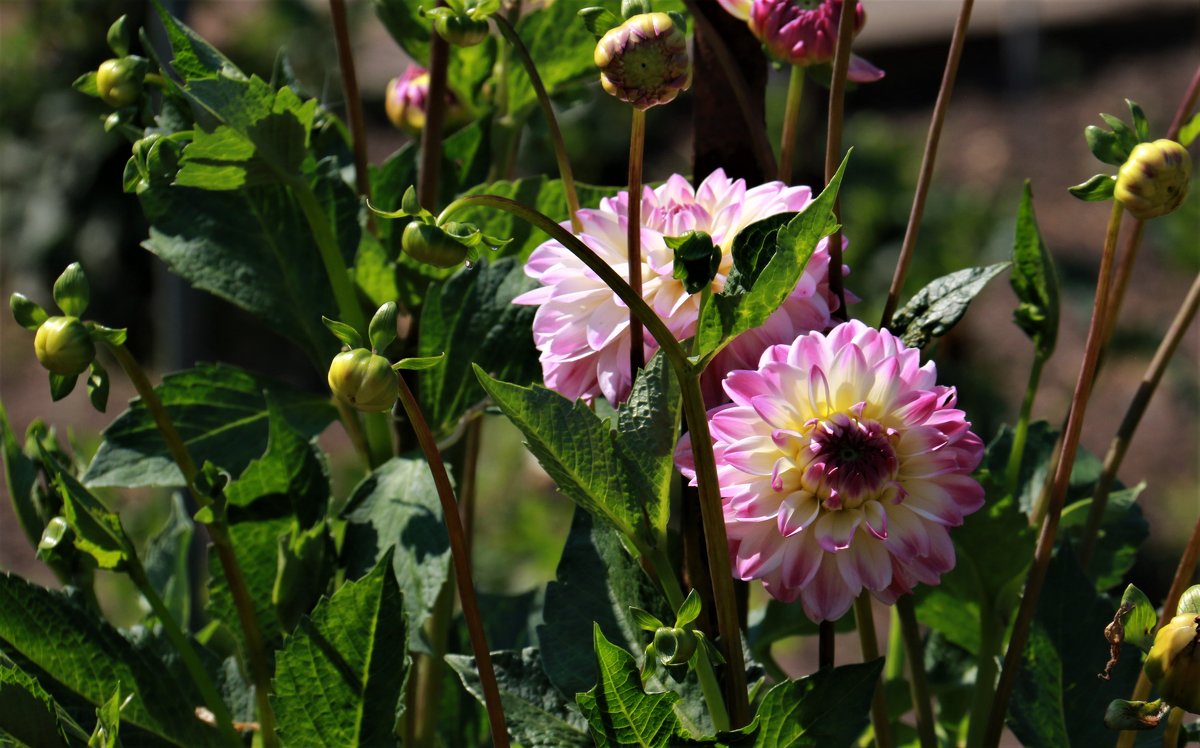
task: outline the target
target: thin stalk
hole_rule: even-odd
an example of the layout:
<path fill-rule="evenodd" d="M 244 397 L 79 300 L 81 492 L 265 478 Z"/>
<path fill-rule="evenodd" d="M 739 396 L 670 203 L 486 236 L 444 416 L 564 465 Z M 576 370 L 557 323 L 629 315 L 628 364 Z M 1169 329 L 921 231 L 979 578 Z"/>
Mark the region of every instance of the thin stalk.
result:
<path fill-rule="evenodd" d="M 892 605 L 889 616 L 889 632 L 886 657 L 883 678 L 886 683 L 903 678 L 905 658 L 903 640 L 899 620 L 899 614 Z"/>
<path fill-rule="evenodd" d="M 1182 724 L 1187 712 L 1178 707 L 1172 707 L 1167 718 L 1167 723 L 1164 731 L 1163 740 L 1163 748 L 1177 748 L 1181 745 L 1180 740 Z"/>
<path fill-rule="evenodd" d="M 1166 134 L 1166 138 L 1174 140 L 1178 137 L 1180 131 L 1200 98 L 1200 66 L 1198 66 L 1182 98 Z"/>
<path fill-rule="evenodd" d="M 836 647 L 834 621 L 823 620 L 818 623 L 818 670 L 832 669 L 835 665 Z"/>
<path fill-rule="evenodd" d="M 1046 359 L 1039 351 L 1035 355 L 1031 368 L 1029 379 L 1014 432 L 1013 441 L 1006 471 L 1006 486 L 1008 495 L 1015 495 L 1029 429 L 1032 408 L 1037 392 L 1041 375 Z"/>
<path fill-rule="evenodd" d="M 442 156 L 442 132 L 445 119 L 449 54 L 448 44 L 435 32 L 431 32 L 429 73 L 430 79 L 426 113 L 426 121 L 421 134 L 417 191 L 420 203 L 430 210 L 437 206 Z"/>
<path fill-rule="evenodd" d="M 1101 474 L 1094 492 L 1085 530 L 1080 547 L 1080 561 L 1084 569 L 1088 567 L 1095 549 L 1101 523 L 1109 495 L 1116 479 L 1116 475 L 1131 442 L 1133 436 L 1168 365 L 1200 307 L 1200 275 L 1198 275 L 1159 346 L 1131 402 L 1106 454 Z"/>
<path fill-rule="evenodd" d="M 253 604 L 224 520 L 220 520 L 206 526 L 223 571 L 232 596 L 246 643 L 259 714 L 260 732 L 264 747 L 273 748 L 278 744 L 274 729 L 274 713 L 269 701 L 271 691 L 270 670 L 267 664 L 266 652 Z M 212 500 L 194 487 L 196 466 L 167 412 L 144 371 L 124 346 L 105 343 L 105 347 L 116 359 L 134 386 L 154 421 L 184 479 L 189 490 L 199 507 L 211 506 Z"/>
<path fill-rule="evenodd" d="M 802 99 L 805 86 L 806 70 L 804 66 L 793 65 L 790 72 L 780 144 L 780 155 L 778 167 L 778 180 L 787 184 L 791 181 L 794 157 L 795 146 L 798 135 Z"/>
<path fill-rule="evenodd" d="M 996 659 L 1003 645 L 1004 628 L 998 620 L 989 600 L 985 599 L 980 611 L 980 650 L 977 660 L 977 667 L 968 729 L 967 748 L 978 748 L 981 744 L 983 733 L 995 691 L 997 668 Z"/>
<path fill-rule="evenodd" d="M 468 556 L 472 553 L 477 497 L 477 478 L 483 421 L 482 416 L 478 416 L 467 426 L 464 463 L 461 485 L 460 515 L 464 528 Z"/>
<path fill-rule="evenodd" d="M 855 599 L 854 610 L 863 662 L 873 661 L 879 657 L 879 648 L 875 630 L 872 604 L 870 594 L 865 591 Z M 872 698 L 871 719 L 877 748 L 892 748 L 894 742 L 888 717 L 886 697 L 881 680 L 877 684 Z"/>
<path fill-rule="evenodd" d="M 1044 520 L 1035 550 L 1034 558 L 1014 624 L 984 736 L 984 745 L 993 746 L 999 743 L 1011 694 L 1014 687 L 1021 657 L 1028 640 L 1037 604 L 1051 558 L 1072 469 L 1078 448 L 1085 414 L 1103 338 L 1103 328 L 1111 283 L 1113 260 L 1123 212 L 1122 204 L 1114 200 L 1109 219 L 1099 273 L 1097 288 L 1084 354 L 1071 405 L 1058 462 Z"/>
<path fill-rule="evenodd" d="M 913 203 L 901 250 L 885 304 L 881 327 L 887 327 L 896 309 L 907 271 L 913 254 L 931 180 L 942 130 L 956 78 L 974 0 L 963 0 L 953 33 L 941 84 L 934 108 L 926 142 Z"/>
<path fill-rule="evenodd" d="M 565 145 L 554 110 L 536 66 L 523 42 L 510 22 L 504 17 L 503 13 L 497 13 L 492 17 L 501 33 L 513 48 L 525 69 L 547 122 L 548 129 L 565 195 L 569 215 L 573 231 L 578 234 L 583 230 L 577 214 L 580 208 L 572 171 Z"/>
<path fill-rule="evenodd" d="M 430 653 L 420 656 L 415 679 L 411 685 L 414 691 L 413 734 L 411 745 L 421 748 L 429 748 L 437 744 L 437 730 L 439 719 L 439 709 L 444 679 L 444 657 L 448 649 L 449 629 L 453 616 L 455 588 L 454 578 L 450 578 L 444 584 L 441 591 L 435 601 L 425 628 L 430 644 Z"/>
<path fill-rule="evenodd" d="M 1160 627 L 1167 624 L 1174 615 L 1184 591 L 1188 586 L 1200 560 L 1200 517 L 1198 517 L 1183 553 L 1180 558 L 1177 568 L 1162 609 L 1159 622 Z M 1143 701 L 1150 695 L 1151 684 L 1143 669 L 1140 673 L 1130 700 Z M 1132 748 L 1137 733 L 1133 731 L 1122 731 L 1116 744 L 1118 748 Z"/>
<path fill-rule="evenodd" d="M 335 42 L 345 97 L 346 115 L 350 127 L 355 167 L 355 181 L 358 194 L 369 200 L 371 195 L 366 146 L 367 142 L 362 105 L 357 82 L 355 67 L 347 22 L 345 0 L 329 0 L 331 17 L 335 38 Z M 367 215 L 369 231 L 374 232 L 374 223 L 373 214 L 368 211 Z"/>
<path fill-rule="evenodd" d="M 423 413 L 403 377 L 397 377 L 399 400 L 413 428 L 430 469 L 441 504 L 451 549 L 453 566 L 460 600 L 479 674 L 492 733 L 493 744 L 499 748 L 507 748 L 509 744 L 506 722 L 471 574 L 464 531 L 459 515 L 459 508 L 441 454 Z"/>
<path fill-rule="evenodd" d="M 842 3 L 830 88 L 825 159 L 825 185 L 832 180 L 840 164 L 844 109 L 844 93 L 850 55 L 853 27 L 853 16 L 857 3 Z M 828 239 L 828 248 L 830 256 L 829 287 L 839 302 L 833 313 L 837 319 L 844 321 L 850 319 L 846 306 L 842 272 L 842 236 L 840 226 L 840 196 L 835 196 L 833 212 L 839 227 Z"/>
<path fill-rule="evenodd" d="M 641 216 L 642 174 L 645 131 L 645 110 L 634 107 L 632 117 L 628 171 L 628 202 L 627 245 L 629 285 L 638 296 L 642 296 Z M 645 362 L 643 344 L 644 338 L 642 324 L 631 308 L 630 315 L 630 377 L 635 378 Z"/>
<path fill-rule="evenodd" d="M 936 748 L 937 744 L 931 696 L 924 665 L 924 653 L 912 595 L 907 594 L 900 597 L 895 604 L 910 670 L 910 682 L 912 699 L 916 713 L 918 735 L 922 748 Z"/>
<path fill-rule="evenodd" d="M 330 399 L 338 411 L 340 420 L 351 442 L 364 461 L 370 463 L 370 453 L 365 434 L 355 412 L 345 401 L 335 396 Z"/>
<path fill-rule="evenodd" d="M 160 623 L 166 636 L 179 654 L 184 666 L 203 697 L 205 704 L 215 717 L 218 729 L 232 745 L 241 746 L 242 741 L 233 725 L 232 716 L 215 685 L 199 659 L 192 642 L 183 632 L 150 582 L 140 561 L 132 554 L 128 575 L 150 606 Z"/>

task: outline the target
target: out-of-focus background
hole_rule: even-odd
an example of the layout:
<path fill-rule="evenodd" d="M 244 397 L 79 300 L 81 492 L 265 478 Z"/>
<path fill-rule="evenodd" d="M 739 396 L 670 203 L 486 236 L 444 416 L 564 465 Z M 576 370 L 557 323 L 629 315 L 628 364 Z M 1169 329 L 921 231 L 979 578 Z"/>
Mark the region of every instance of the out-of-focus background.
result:
<path fill-rule="evenodd" d="M 1023 180 L 1031 179 L 1042 233 L 1058 264 L 1063 290 L 1062 329 L 1034 413 L 1057 424 L 1063 419 L 1079 362 L 1108 209 L 1071 199 L 1065 188 L 1107 169 L 1090 155 L 1081 133 L 1104 111 L 1126 117 L 1125 97 L 1141 103 L 1156 134 L 1164 132 L 1200 59 L 1200 6 L 1193 0 L 978 0 L 907 292 L 952 269 L 1003 260 L 1011 248 L 1014 216 Z M 130 348 L 159 374 L 216 358 L 323 392 L 323 376 L 243 312 L 182 285 L 138 244 L 147 232 L 136 201 L 119 188 L 129 144 L 103 129 L 104 104 L 71 90 L 70 81 L 110 56 L 103 37 L 110 22 L 124 12 L 135 27 L 152 24 L 143 0 L 0 0 L 0 293 L 22 292 L 46 305 L 52 281 L 69 261 L 82 261 L 94 289 L 89 317 L 130 331 Z M 855 50 L 888 72 L 883 81 L 849 93 L 845 144 L 856 148 L 842 195 L 851 289 L 864 299 L 853 314 L 877 320 L 910 208 L 923 142 L 959 3 L 949 0 L 873 0 Z M 1140 500 L 1152 529 L 1132 576 L 1153 600 L 1161 598 L 1200 504 L 1200 332 L 1192 330 L 1168 371 L 1123 466 L 1122 481 L 1149 483 Z M 540 586 L 553 575 L 572 511 L 500 418 L 487 423 L 476 559 L 482 589 L 513 592 Z M 1117 332 L 1117 348 L 1099 378 L 1084 436 L 1084 447 L 1102 454 L 1164 330 L 1200 266 L 1200 190 L 1195 189 L 1177 215 L 1150 223 Z M 301 81 L 328 106 L 341 111 L 341 90 L 326 2 L 315 0 L 176 0 L 165 4 L 247 71 L 268 77 L 280 47 L 286 48 Z M 1015 301 L 1005 281 L 997 280 L 933 354 L 982 437 L 989 441 L 1002 421 L 1014 421 L 1031 359 L 1031 345 L 1009 320 Z M 32 356 L 32 335 L 0 312 L 0 396 L 19 435 L 35 417 L 47 421 L 86 455 L 132 393 L 121 377 L 114 377 L 108 416 L 93 412 L 80 392 L 51 404 L 45 374 Z M 609 97 L 595 95 L 558 102 L 577 178 L 594 184 L 619 184 L 625 179 L 626 112 Z M 373 163 L 378 163 L 406 141 L 384 117 L 383 86 L 409 63 L 376 20 L 369 1 L 350 0 L 350 10 Z M 686 96 L 648 114 L 647 180 L 690 171 L 691 100 Z M 5 498 L 0 501 L 0 566 L 49 585 L 54 577 L 34 559 Z M 799 178 L 819 182 L 824 149 L 824 90 L 809 86 Z M 134 534 L 149 534 L 165 516 L 167 496 L 141 491 L 108 495 Z M 324 437 L 340 499 L 361 476 L 361 470 L 336 423 Z M 523 139 L 519 172 L 554 170 L 544 126 L 535 115 Z M 777 139 L 787 74 L 774 71 L 768 92 L 768 121 Z M 106 610 L 120 622 L 119 603 Z"/>

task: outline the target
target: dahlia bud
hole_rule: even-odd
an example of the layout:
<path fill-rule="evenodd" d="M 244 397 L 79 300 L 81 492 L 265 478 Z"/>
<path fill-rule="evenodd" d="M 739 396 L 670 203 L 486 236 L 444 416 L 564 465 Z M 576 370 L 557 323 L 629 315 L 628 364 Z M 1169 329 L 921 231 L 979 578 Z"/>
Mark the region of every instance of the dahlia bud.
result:
<path fill-rule="evenodd" d="M 424 129 L 429 101 L 430 76 L 426 69 L 414 65 L 406 69 L 403 75 L 390 81 L 387 86 L 385 98 L 385 107 L 387 115 L 393 125 L 411 135 L 418 135 Z M 447 91 L 446 109 L 443 127 L 450 128 L 457 126 L 464 119 L 465 111 L 452 92 Z"/>
<path fill-rule="evenodd" d="M 1164 138 L 1150 143 L 1143 142 L 1134 147 L 1129 157 L 1120 168 L 1114 192 L 1115 198 L 1136 218 L 1144 220 L 1165 215 L 1177 209 L 1186 197 L 1191 169 L 1191 159 L 1185 148 L 1176 142 Z"/>
<path fill-rule="evenodd" d="M 655 631 L 653 646 L 661 664 L 667 666 L 684 665 L 690 660 L 697 647 L 697 636 L 695 632 L 683 628 L 671 627 L 661 627 Z"/>
<path fill-rule="evenodd" d="M 667 13 L 654 12 L 635 15 L 603 35 L 594 50 L 594 62 L 601 71 L 601 84 L 606 92 L 642 110 L 669 102 L 690 85 L 690 67 L 685 34 Z"/>
<path fill-rule="evenodd" d="M 359 410 L 367 412 L 378 412 L 390 410 L 398 395 L 397 375 L 387 359 L 364 348 L 341 352 L 332 361 L 328 374 L 328 384 L 336 396 Z"/>
<path fill-rule="evenodd" d="M 751 32 L 761 41 L 770 55 L 776 59 L 797 66 L 804 66 L 830 63 L 834 57 L 842 9 L 842 0 L 754 0 L 748 11 L 748 21 Z M 875 81 L 883 77 L 883 71 L 852 54 L 848 74 L 848 80 L 862 83 Z M 855 4 L 851 37 L 858 35 L 866 19 L 861 3 Z M 746 3 L 723 3 L 727 11 L 740 18 Z"/>
<path fill-rule="evenodd" d="M 450 8 L 436 8 L 426 13 L 433 16 L 433 27 L 437 34 L 449 44 L 462 47 L 468 47 L 476 45 L 484 41 L 489 33 L 489 26 L 486 20 L 476 19 L 465 13 L 454 13 Z"/>
<path fill-rule="evenodd" d="M 110 59 L 102 63 L 97 70 L 95 83 L 99 97 L 111 106 L 119 108 L 131 105 L 138 101 L 142 93 L 147 65 L 146 59 L 135 56 L 127 56 L 116 59 Z"/>
<path fill-rule="evenodd" d="M 1154 685 L 1163 701 L 1192 713 L 1200 714 L 1200 616 L 1193 613 L 1178 614 L 1157 632 L 1153 645 L 1144 665 L 1144 672 Z"/>
<path fill-rule="evenodd" d="M 73 377 L 80 374 L 94 361 L 95 349 L 90 333 L 78 318 L 66 316 L 55 316 L 48 319 L 38 328 L 34 343 L 36 356 L 43 367 L 56 375 Z"/>
<path fill-rule="evenodd" d="M 419 261 L 439 267 L 452 267 L 466 261 L 470 255 L 470 248 L 438 226 L 419 220 L 413 220 L 404 228 L 401 245 L 404 252 Z"/>

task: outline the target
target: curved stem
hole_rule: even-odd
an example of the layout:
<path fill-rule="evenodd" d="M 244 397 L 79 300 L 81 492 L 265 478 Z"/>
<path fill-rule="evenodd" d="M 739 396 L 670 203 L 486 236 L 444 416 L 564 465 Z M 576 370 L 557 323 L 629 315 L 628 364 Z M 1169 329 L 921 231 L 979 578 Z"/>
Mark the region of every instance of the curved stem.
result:
<path fill-rule="evenodd" d="M 345 0 L 329 0 L 331 18 L 335 36 L 335 43 L 345 98 L 346 116 L 350 127 L 355 168 L 355 183 L 358 194 L 370 201 L 371 196 L 366 147 L 367 138 L 364 123 L 363 109 L 358 87 L 346 15 Z M 373 234 L 375 229 L 373 212 L 367 211 L 368 230 Z"/>
<path fill-rule="evenodd" d="M 1032 407 L 1036 396 L 1041 375 L 1046 359 L 1041 353 L 1037 351 L 1034 358 L 1029 377 L 1018 420 L 1014 432 L 1013 441 L 1006 471 L 1006 487 L 1008 495 L 1015 495 L 1029 429 Z"/>
<path fill-rule="evenodd" d="M 826 149 L 825 156 L 825 185 L 829 184 L 836 173 L 841 160 L 841 147 L 843 124 L 845 83 L 847 78 L 853 31 L 853 16 L 857 3 L 842 3 L 839 22 L 829 99 Z M 842 266 L 842 236 L 840 226 L 840 195 L 834 198 L 833 212 L 839 227 L 828 239 L 828 250 L 830 255 L 829 288 L 839 302 L 837 306 L 832 315 L 843 322 L 850 318 L 846 307 Z"/>
<path fill-rule="evenodd" d="M 642 172 L 645 130 L 645 110 L 633 108 L 628 169 L 628 195 L 627 246 L 629 285 L 638 298 L 642 296 L 641 221 Z M 630 335 L 630 376 L 632 381 L 645 363 L 643 326 L 631 308 L 629 329 Z"/>
<path fill-rule="evenodd" d="M 1105 457 L 1103 468 L 1094 493 L 1084 534 L 1081 540 L 1080 561 L 1083 568 L 1087 568 L 1093 555 L 1108 497 L 1115 482 L 1117 473 L 1135 432 L 1168 365 L 1200 307 L 1200 275 L 1198 275 L 1159 346 L 1129 406 Z"/>
<path fill-rule="evenodd" d="M 918 735 L 922 748 L 936 748 L 937 744 L 931 697 L 924 665 L 924 654 L 912 594 L 901 595 L 895 604 L 910 670 L 912 699 L 916 713 Z"/>
<path fill-rule="evenodd" d="M 806 72 L 804 66 L 793 65 L 790 72 L 780 144 L 780 155 L 778 169 L 778 180 L 788 184 L 791 180 L 793 165 L 795 144 L 797 139 Z"/>
<path fill-rule="evenodd" d="M 879 657 L 879 648 L 875 630 L 873 610 L 870 594 L 865 591 L 855 599 L 854 610 L 863 662 L 873 661 Z M 888 717 L 886 697 L 882 681 L 877 681 L 871 705 L 871 718 L 876 748 L 892 748 L 894 742 Z"/>
<path fill-rule="evenodd" d="M 880 327 L 887 327 L 898 304 L 899 295 L 914 251 L 920 224 L 922 219 L 942 130 L 955 81 L 973 5 L 973 0 L 963 0 L 954 30 L 941 84 L 932 115 L 913 203 L 900 254 L 886 300 Z"/>
<path fill-rule="evenodd" d="M 1122 204 L 1114 200 L 1108 223 L 1091 320 L 1084 352 L 1051 490 L 1047 504 L 1046 516 L 1041 528 L 1032 564 L 1013 628 L 984 737 L 984 744 L 991 747 L 998 744 L 1002 733 L 1009 700 L 1014 688 L 1022 654 L 1027 643 L 1040 594 L 1050 562 L 1072 469 L 1078 448 L 1085 414 L 1101 346 L 1112 273 L 1113 258 L 1123 212 Z"/>
<path fill-rule="evenodd" d="M 499 748 L 507 748 L 509 741 L 503 709 L 470 570 L 470 561 L 458 506 L 441 454 L 423 413 L 403 377 L 397 377 L 399 400 L 414 430 L 431 472 L 441 504 L 452 553 L 452 561 L 461 605 L 477 666 L 491 728 L 493 744 Z"/>
<path fill-rule="evenodd" d="M 536 66 L 523 42 L 510 22 L 505 18 L 503 13 L 496 13 L 492 17 L 501 33 L 510 44 L 523 64 L 540 106 L 546 119 L 549 134 L 563 187 L 569 215 L 573 231 L 578 233 L 583 230 L 577 214 L 580 208 L 572 171 L 565 145 L 554 110 Z"/>

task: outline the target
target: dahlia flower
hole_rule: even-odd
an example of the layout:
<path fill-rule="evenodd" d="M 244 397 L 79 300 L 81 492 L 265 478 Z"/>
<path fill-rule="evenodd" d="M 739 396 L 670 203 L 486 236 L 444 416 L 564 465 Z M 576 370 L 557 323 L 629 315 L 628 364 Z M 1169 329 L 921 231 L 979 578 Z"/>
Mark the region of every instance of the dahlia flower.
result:
<path fill-rule="evenodd" d="M 948 530 L 983 505 L 983 489 L 970 475 L 982 458 L 983 445 L 955 404 L 955 389 L 937 384 L 934 363 L 920 364 L 918 350 L 907 348 L 890 333 L 851 320 L 825 334 L 815 331 L 764 351 L 757 369 L 732 371 L 723 382 L 732 403 L 708 411 L 734 575 L 743 580 L 760 579 L 772 597 L 789 602 L 799 598 L 807 615 L 815 621 L 839 619 L 865 587 L 889 605 L 920 582 L 934 585 L 956 562 Z M 691 440 L 685 436 L 676 451 L 677 466 L 695 483 Z"/>
<path fill-rule="evenodd" d="M 538 306 L 533 328 L 546 386 L 571 399 L 604 397 L 613 404 L 623 401 L 631 390 L 629 310 L 597 276 L 557 241 L 550 240 L 532 251 L 525 272 L 542 286 L 518 297 L 513 303 Z M 811 189 L 772 182 L 748 190 L 743 179 L 731 180 L 719 169 L 694 189 L 683 176 L 675 175 L 657 189 L 644 188 L 642 199 L 642 295 L 678 340 L 694 335 L 700 311 L 700 294 L 688 295 L 681 281 L 673 278 L 673 252 L 662 239 L 694 230 L 707 232 L 724 255 L 711 289 L 720 292 L 732 267 L 731 246 L 739 230 L 773 214 L 800 210 L 812 200 Z M 798 333 L 829 328 L 837 300 L 828 288 L 829 256 L 822 241 L 790 297 L 763 326 L 739 337 L 717 356 L 705 372 L 706 398 L 711 405 L 724 401 L 719 381 L 728 369 L 756 360 L 766 345 L 793 340 Z M 621 191 L 616 197 L 602 200 L 599 209 L 584 209 L 577 213 L 584 229 L 579 238 L 624 277 L 628 277 L 627 232 L 628 194 Z M 644 350 L 647 361 L 658 346 L 652 336 L 645 335 Z"/>

